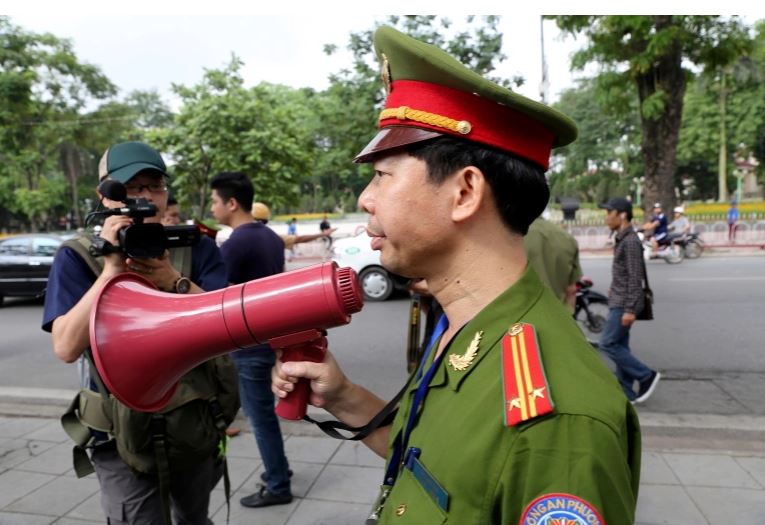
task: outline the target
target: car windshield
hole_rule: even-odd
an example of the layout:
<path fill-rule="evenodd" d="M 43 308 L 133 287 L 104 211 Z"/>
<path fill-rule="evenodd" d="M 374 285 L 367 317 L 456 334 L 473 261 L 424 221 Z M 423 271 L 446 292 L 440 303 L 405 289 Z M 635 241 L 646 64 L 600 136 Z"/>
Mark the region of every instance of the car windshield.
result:
<path fill-rule="evenodd" d="M 4 255 L 8 256 L 15 255 L 28 255 L 29 251 L 30 239 L 26 238 L 11 238 L 0 242 L 0 255 Z"/>
<path fill-rule="evenodd" d="M 40 237 L 33 239 L 32 250 L 32 256 L 39 256 L 50 257 L 54 256 L 61 242 L 53 238 Z"/>

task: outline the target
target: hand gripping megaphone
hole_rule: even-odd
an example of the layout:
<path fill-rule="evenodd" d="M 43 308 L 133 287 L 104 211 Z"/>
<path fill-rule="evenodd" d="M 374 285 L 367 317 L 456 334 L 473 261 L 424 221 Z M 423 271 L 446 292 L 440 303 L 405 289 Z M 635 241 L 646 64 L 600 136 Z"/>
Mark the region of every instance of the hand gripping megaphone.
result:
<path fill-rule="evenodd" d="M 90 342 L 95 364 L 104 384 L 119 401 L 138 411 L 155 412 L 166 406 L 174 394 L 180 378 L 201 363 L 234 350 L 268 342 L 274 347 L 284 349 L 282 360 L 321 360 L 326 346 L 323 330 L 350 323 L 351 315 L 361 310 L 363 304 L 355 273 L 351 268 L 339 268 L 333 261 L 236 285 L 220 290 L 200 294 L 180 295 L 160 292 L 152 282 L 137 274 L 124 273 L 111 278 L 99 291 L 90 315 Z M 282 417 L 299 420 L 305 413 L 309 384 L 303 379 L 288 397 L 280 401 L 277 412 Z"/>

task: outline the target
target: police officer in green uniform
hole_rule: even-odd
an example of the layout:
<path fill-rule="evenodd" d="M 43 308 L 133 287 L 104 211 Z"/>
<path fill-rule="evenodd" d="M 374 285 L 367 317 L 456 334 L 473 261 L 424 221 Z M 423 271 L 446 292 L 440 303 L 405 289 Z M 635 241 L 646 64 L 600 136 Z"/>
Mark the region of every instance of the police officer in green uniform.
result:
<path fill-rule="evenodd" d="M 364 439 L 365 444 L 387 460 L 385 478 L 369 521 L 390 524 L 602 524 L 633 524 L 639 482 L 640 436 L 636 414 L 614 379 L 587 342 L 567 311 L 527 262 L 522 236 L 547 204 L 549 193 L 544 176 L 552 147 L 568 144 L 576 137 L 576 126 L 564 115 L 483 79 L 443 52 L 384 26 L 379 28 L 374 40 L 389 97 L 379 119 L 380 132 L 355 160 L 374 163 L 375 174 L 358 201 L 369 214 L 368 231 L 385 267 L 404 276 L 422 277 L 445 310 L 418 370 L 412 375 L 393 424 L 381 427 Z M 284 398 L 300 377 L 311 380 L 311 404 L 323 407 L 347 425 L 364 426 L 386 403 L 345 376 L 329 352 L 323 363 L 277 363 L 273 373 L 273 392 Z"/>
<path fill-rule="evenodd" d="M 576 297 L 576 283 L 583 277 L 579 259 L 579 249 L 576 239 L 564 229 L 542 217 L 538 217 L 530 226 L 524 238 L 524 243 L 530 265 L 534 268 L 541 280 L 547 284 L 558 298 L 574 312 Z"/>

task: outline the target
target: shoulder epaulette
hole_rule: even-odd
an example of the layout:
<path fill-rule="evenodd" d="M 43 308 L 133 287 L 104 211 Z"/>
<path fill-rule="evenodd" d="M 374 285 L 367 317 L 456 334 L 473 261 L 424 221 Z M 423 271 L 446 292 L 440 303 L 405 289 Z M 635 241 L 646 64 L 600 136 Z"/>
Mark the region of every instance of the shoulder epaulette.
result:
<path fill-rule="evenodd" d="M 514 426 L 520 423 L 543 415 L 552 412 L 554 405 L 544 371 L 535 330 L 532 324 L 525 323 L 517 323 L 512 325 L 502 339 L 503 385 L 504 395 L 504 409 L 505 425 Z"/>

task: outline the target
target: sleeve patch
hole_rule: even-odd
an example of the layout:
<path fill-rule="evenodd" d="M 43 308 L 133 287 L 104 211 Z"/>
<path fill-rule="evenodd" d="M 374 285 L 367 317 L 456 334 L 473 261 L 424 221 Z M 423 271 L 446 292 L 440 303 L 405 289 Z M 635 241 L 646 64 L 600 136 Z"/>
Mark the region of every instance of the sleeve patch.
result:
<path fill-rule="evenodd" d="M 525 509 L 520 520 L 520 525 L 605 525 L 604 521 L 594 506 L 582 499 L 566 493 L 550 493 L 539 497 L 530 503 Z"/>

